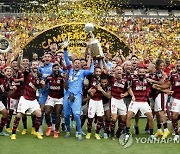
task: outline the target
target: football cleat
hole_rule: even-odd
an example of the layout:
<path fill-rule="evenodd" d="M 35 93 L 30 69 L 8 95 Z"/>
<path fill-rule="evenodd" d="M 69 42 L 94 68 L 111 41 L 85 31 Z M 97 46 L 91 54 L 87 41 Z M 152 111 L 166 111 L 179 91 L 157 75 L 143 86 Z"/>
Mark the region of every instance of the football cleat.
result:
<path fill-rule="evenodd" d="M 91 133 L 87 133 L 86 138 L 86 139 L 90 139 L 91 137 Z"/>
<path fill-rule="evenodd" d="M 16 134 L 12 134 L 11 136 L 11 140 L 16 140 Z"/>
<path fill-rule="evenodd" d="M 100 140 L 101 138 L 100 139 L 100 134 L 95 133 L 95 139 Z"/>
<path fill-rule="evenodd" d="M 106 133 L 104 133 L 103 137 L 104 135 L 104 139 L 108 139 L 108 134 Z"/>
<path fill-rule="evenodd" d="M 7 131 L 5 132 L 12 133 L 12 129 L 10 128 L 6 128 L 5 130 Z"/>
<path fill-rule="evenodd" d="M 70 136 L 70 132 L 66 132 L 65 138 L 69 138 Z"/>
<path fill-rule="evenodd" d="M 58 138 L 59 136 L 59 135 L 58 131 L 54 131 L 54 138 Z"/>
<path fill-rule="evenodd" d="M 39 139 L 43 139 L 43 138 L 39 132 L 35 132 L 35 136 Z"/>
<path fill-rule="evenodd" d="M 32 127 L 31 132 L 32 135 L 36 134 L 35 133 L 35 129 L 36 128 Z"/>
<path fill-rule="evenodd" d="M 165 131 L 162 137 L 162 139 L 166 139 L 167 137 L 170 133 L 169 131 Z"/>
<path fill-rule="evenodd" d="M 157 130 L 157 131 L 154 136 L 156 137 L 161 136 L 163 136 L 163 134 L 162 130 Z"/>
<path fill-rule="evenodd" d="M 78 138 L 77 136 L 78 141 L 82 141 L 82 135 L 78 135 Z"/>
<path fill-rule="evenodd" d="M 24 135 L 27 134 L 27 129 L 23 129 L 22 133 L 20 134 Z"/>
<path fill-rule="evenodd" d="M 0 136 L 8 136 L 10 135 L 4 132 L 0 132 Z"/>
<path fill-rule="evenodd" d="M 174 142 L 176 142 L 180 139 L 179 135 L 175 135 L 173 139 Z"/>
<path fill-rule="evenodd" d="M 46 134 L 46 136 L 50 136 L 51 134 L 52 127 L 47 127 Z"/>

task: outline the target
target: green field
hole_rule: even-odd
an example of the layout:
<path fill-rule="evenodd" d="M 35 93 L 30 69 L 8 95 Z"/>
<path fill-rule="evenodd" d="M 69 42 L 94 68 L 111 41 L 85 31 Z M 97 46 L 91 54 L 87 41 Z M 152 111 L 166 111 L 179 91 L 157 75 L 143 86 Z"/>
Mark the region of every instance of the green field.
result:
<path fill-rule="evenodd" d="M 114 141 L 107 139 L 96 140 L 92 137 L 90 140 L 86 140 L 84 136 L 84 141 L 78 141 L 75 137 L 75 130 L 73 127 L 72 132 L 72 137 L 68 139 L 64 138 L 65 132 L 61 132 L 59 138 L 54 140 L 53 136 L 47 137 L 45 137 L 45 135 L 43 140 L 39 140 L 30 134 L 31 128 L 31 120 L 32 119 L 28 118 L 29 134 L 24 136 L 20 134 L 22 130 L 22 123 L 20 123 L 19 132 L 17 132 L 17 140 L 12 140 L 11 141 L 9 137 L 4 137 L 0 136 L 0 154 L 50 154 L 54 153 L 55 154 L 117 154 L 121 153 L 132 154 L 179 154 L 180 152 L 180 144 L 171 142 L 169 143 L 137 143 L 135 139 L 136 136 L 134 134 L 134 141 L 132 145 L 128 148 L 127 149 L 123 149 L 119 144 L 117 139 Z M 140 120 L 140 135 L 137 137 L 147 137 L 149 136 L 144 134 L 144 127 L 146 120 L 142 118 Z M 44 123 L 44 128 L 46 128 L 46 126 Z M 84 131 L 86 132 L 84 127 Z M 93 137 L 93 132 L 92 135 Z"/>

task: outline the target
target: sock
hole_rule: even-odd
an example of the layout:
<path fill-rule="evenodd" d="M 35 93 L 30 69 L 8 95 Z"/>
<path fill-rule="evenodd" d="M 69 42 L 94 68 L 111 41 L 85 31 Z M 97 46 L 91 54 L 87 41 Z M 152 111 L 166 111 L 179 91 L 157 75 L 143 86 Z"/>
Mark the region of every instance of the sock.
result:
<path fill-rule="evenodd" d="M 148 121 L 146 124 L 145 131 L 149 130 L 149 126 Z"/>
<path fill-rule="evenodd" d="M 1 133 L 7 121 L 7 118 L 2 117 L 1 119 L 0 126 L 0 131 Z"/>
<path fill-rule="evenodd" d="M 36 115 L 35 124 L 35 131 L 38 132 L 41 122 L 41 117 L 37 117 Z"/>
<path fill-rule="evenodd" d="M 115 124 L 116 122 L 112 120 L 110 124 L 111 128 L 111 134 L 114 134 L 115 128 Z"/>
<path fill-rule="evenodd" d="M 126 133 L 129 134 L 130 127 L 126 127 Z"/>
<path fill-rule="evenodd" d="M 66 116 L 64 116 L 66 128 L 67 128 L 67 132 L 70 132 L 70 115 Z"/>
<path fill-rule="evenodd" d="M 14 121 L 12 132 L 12 134 L 16 134 L 16 130 L 19 124 L 20 118 L 16 117 Z"/>
<path fill-rule="evenodd" d="M 50 114 L 46 114 L 45 112 L 45 117 L 48 128 L 49 127 L 53 126 L 52 125 L 51 118 Z M 41 118 L 42 120 L 42 117 Z"/>
<path fill-rule="evenodd" d="M 103 121 L 103 117 L 97 117 L 97 123 L 96 128 L 96 132 L 98 135 L 100 131 L 102 126 Z"/>
<path fill-rule="evenodd" d="M 153 129 L 150 129 L 150 135 L 153 135 Z"/>
<path fill-rule="evenodd" d="M 74 116 L 75 122 L 76 120 L 76 125 L 78 133 L 78 135 L 81 135 L 82 134 L 81 123 L 80 115 L 79 114 L 75 114 Z"/>
<path fill-rule="evenodd" d="M 7 121 L 6 128 L 10 128 L 10 125 L 12 117 L 14 110 L 9 110 L 9 115 L 7 119 Z"/>
<path fill-rule="evenodd" d="M 161 130 L 161 124 L 157 124 L 158 131 L 159 130 Z"/>
<path fill-rule="evenodd" d="M 87 127 L 88 125 L 88 133 L 91 133 L 92 126 L 93 120 L 93 118 L 88 118 Z"/>
<path fill-rule="evenodd" d="M 32 127 L 36 128 L 35 127 L 35 122 L 36 116 L 35 115 L 31 115 L 32 123 Z"/>
<path fill-rule="evenodd" d="M 57 123 L 56 122 L 56 113 L 54 112 L 53 111 L 51 115 L 52 123 L 53 124 Z"/>
<path fill-rule="evenodd" d="M 27 116 L 25 114 L 22 118 L 22 121 L 24 129 L 27 129 Z"/>
<path fill-rule="evenodd" d="M 81 119 L 81 128 L 82 128 L 86 120 L 86 116 L 84 114 Z"/>
<path fill-rule="evenodd" d="M 167 125 L 167 121 L 166 123 L 163 123 L 164 131 L 168 131 Z"/>
<path fill-rule="evenodd" d="M 44 113 L 43 111 L 41 117 L 41 121 L 40 125 L 42 125 L 44 117 Z"/>
<path fill-rule="evenodd" d="M 178 135 L 178 119 L 172 119 L 172 123 L 173 129 L 175 133 L 175 135 Z"/>
<path fill-rule="evenodd" d="M 106 121 L 105 124 L 105 132 L 104 130 L 105 133 L 109 134 L 110 122 L 111 121 Z"/>
<path fill-rule="evenodd" d="M 118 128 L 118 132 L 120 132 L 120 134 L 126 125 L 125 122 L 120 122 Z"/>

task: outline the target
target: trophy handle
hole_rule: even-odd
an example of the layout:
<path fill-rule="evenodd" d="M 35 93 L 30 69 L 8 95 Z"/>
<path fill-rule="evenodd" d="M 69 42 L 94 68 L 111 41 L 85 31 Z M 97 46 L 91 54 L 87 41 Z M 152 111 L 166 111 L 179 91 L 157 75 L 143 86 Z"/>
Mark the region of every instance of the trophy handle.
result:
<path fill-rule="evenodd" d="M 89 32 L 92 39 L 94 39 L 94 33 L 93 35 L 92 31 Z"/>

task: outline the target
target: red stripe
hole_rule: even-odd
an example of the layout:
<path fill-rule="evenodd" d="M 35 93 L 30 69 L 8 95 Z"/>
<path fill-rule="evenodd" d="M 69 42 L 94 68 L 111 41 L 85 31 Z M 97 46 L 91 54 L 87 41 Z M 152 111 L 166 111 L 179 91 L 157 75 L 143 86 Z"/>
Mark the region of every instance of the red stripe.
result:
<path fill-rule="evenodd" d="M 162 111 L 164 111 L 164 107 L 166 107 L 163 105 L 165 104 L 164 100 L 165 102 L 164 97 L 164 93 L 161 93 L 161 105 Z"/>

